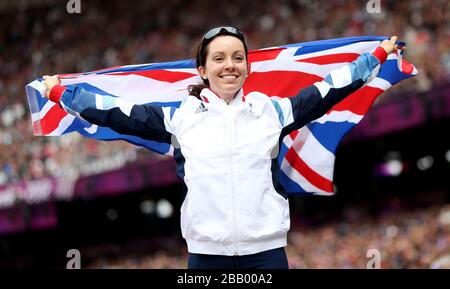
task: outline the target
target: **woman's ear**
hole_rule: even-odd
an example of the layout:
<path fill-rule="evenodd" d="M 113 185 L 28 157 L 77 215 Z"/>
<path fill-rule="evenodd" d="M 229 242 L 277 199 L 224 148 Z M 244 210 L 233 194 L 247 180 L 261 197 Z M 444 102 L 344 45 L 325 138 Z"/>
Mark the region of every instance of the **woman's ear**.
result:
<path fill-rule="evenodd" d="M 247 63 L 247 76 L 246 74 L 247 78 L 250 74 L 251 72 L 251 64 L 249 63 Z"/>
<path fill-rule="evenodd" d="M 199 74 L 202 79 L 207 79 L 205 68 L 203 66 L 199 66 L 197 69 L 197 70 Z"/>

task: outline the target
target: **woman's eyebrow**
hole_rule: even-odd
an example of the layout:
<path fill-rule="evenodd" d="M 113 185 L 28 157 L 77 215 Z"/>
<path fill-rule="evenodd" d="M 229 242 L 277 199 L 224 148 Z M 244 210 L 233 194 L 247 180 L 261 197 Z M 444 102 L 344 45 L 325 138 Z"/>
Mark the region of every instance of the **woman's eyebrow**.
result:
<path fill-rule="evenodd" d="M 215 51 L 210 55 L 221 54 L 225 54 L 225 52 L 221 51 Z M 233 52 L 233 54 L 240 53 L 245 53 L 244 50 L 237 50 Z"/>

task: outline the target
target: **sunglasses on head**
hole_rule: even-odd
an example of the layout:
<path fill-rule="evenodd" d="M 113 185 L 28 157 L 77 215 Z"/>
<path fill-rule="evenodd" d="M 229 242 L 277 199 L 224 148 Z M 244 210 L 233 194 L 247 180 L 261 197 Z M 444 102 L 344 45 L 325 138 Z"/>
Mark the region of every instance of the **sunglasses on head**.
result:
<path fill-rule="evenodd" d="M 221 33 L 226 34 L 231 34 L 236 36 L 242 40 L 244 38 L 242 33 L 236 28 L 228 26 L 220 26 L 222 27 L 217 27 L 212 29 L 205 33 L 203 37 L 203 41 L 205 40 L 209 40 L 213 38 Z"/>

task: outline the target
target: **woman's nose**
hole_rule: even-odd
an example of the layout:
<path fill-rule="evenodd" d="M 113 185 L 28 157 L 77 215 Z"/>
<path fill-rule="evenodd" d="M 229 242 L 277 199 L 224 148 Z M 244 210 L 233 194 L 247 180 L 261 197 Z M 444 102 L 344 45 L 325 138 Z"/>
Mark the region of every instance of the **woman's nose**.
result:
<path fill-rule="evenodd" d="M 228 69 L 233 69 L 235 68 L 235 64 L 231 58 L 227 58 L 229 59 L 226 59 L 225 64 L 225 68 Z"/>

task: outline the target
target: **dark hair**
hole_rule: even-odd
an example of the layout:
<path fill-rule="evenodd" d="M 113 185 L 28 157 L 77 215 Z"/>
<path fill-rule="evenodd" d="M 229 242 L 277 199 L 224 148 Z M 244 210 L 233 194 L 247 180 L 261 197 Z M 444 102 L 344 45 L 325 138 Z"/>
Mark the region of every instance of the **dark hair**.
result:
<path fill-rule="evenodd" d="M 218 36 L 227 35 L 233 36 L 241 40 L 244 46 L 246 59 L 248 59 L 248 49 L 245 40 L 244 35 L 237 29 L 233 27 L 227 26 L 219 26 L 221 27 L 216 27 L 209 30 L 205 33 L 199 42 L 195 51 L 196 67 L 205 66 L 208 50 L 208 46 L 210 42 Z M 202 79 L 204 83 L 200 84 L 190 85 L 188 87 L 189 95 L 192 95 L 200 99 L 200 92 L 205 88 L 209 88 L 209 81 L 206 79 Z"/>

